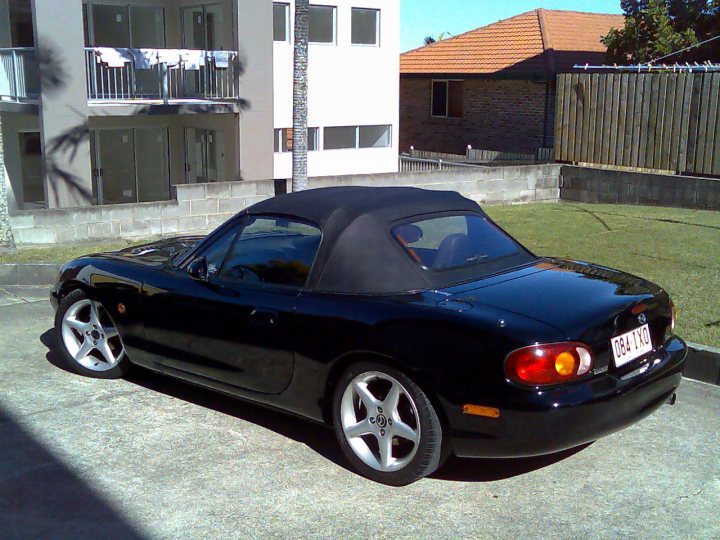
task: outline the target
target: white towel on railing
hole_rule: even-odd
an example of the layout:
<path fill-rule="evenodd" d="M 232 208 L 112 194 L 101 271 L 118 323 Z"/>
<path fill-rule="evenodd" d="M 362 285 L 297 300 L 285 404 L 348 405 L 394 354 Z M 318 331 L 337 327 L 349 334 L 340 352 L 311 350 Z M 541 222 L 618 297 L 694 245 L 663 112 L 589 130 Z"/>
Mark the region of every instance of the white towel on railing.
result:
<path fill-rule="evenodd" d="M 229 65 L 229 60 L 230 56 L 229 52 L 225 51 L 211 51 L 210 54 L 212 55 L 216 68 L 227 68 Z"/>
<path fill-rule="evenodd" d="M 183 64 L 186 70 L 198 70 L 200 67 L 205 65 L 205 61 L 206 51 L 198 50 L 191 50 L 187 49 L 182 51 L 182 58 Z"/>
<path fill-rule="evenodd" d="M 184 51 L 177 49 L 157 49 L 157 56 L 159 63 L 165 64 L 169 67 L 173 67 L 178 65 L 181 61 L 182 53 Z"/>
<path fill-rule="evenodd" d="M 97 61 L 105 64 L 109 67 L 119 68 L 132 61 L 132 56 L 127 49 L 120 48 L 96 47 L 94 49 Z"/>

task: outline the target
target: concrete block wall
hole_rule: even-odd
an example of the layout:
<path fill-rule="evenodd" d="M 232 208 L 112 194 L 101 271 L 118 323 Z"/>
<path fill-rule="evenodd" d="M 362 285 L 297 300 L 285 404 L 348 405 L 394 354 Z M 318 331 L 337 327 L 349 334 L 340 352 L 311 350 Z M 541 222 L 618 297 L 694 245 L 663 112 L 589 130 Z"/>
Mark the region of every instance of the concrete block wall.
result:
<path fill-rule="evenodd" d="M 64 209 L 24 211 L 10 217 L 15 240 L 19 244 L 49 244 L 97 240 L 128 239 L 174 236 L 184 234 L 205 234 L 218 226 L 242 209 L 254 203 L 274 195 L 274 181 L 244 181 L 240 182 L 182 185 L 177 186 L 177 200 L 156 202 L 99 206 Z"/>
<path fill-rule="evenodd" d="M 559 179 L 560 165 L 536 165 L 456 169 L 445 171 L 406 172 L 369 175 L 350 175 L 339 177 L 323 177 L 311 179 L 309 183 L 310 188 L 328 187 L 342 185 L 353 186 L 401 186 L 456 191 L 482 204 L 514 204 L 541 201 L 557 201 L 559 197 Z"/>
<path fill-rule="evenodd" d="M 11 224 L 17 244 L 49 244 L 95 240 L 132 239 L 189 234 L 206 234 L 246 207 L 275 195 L 275 182 L 270 180 L 181 185 L 177 185 L 177 200 L 170 201 L 46 210 L 23 211 L 11 217 Z M 450 190 L 456 191 L 483 204 L 511 204 L 541 201 L 558 201 L 560 165 L 533 165 L 525 166 L 482 168 L 430 172 L 400 173 L 311 178 L 309 188 L 349 185 L 378 186 L 413 186 L 427 189 Z"/>
<path fill-rule="evenodd" d="M 561 183 L 560 196 L 562 200 L 568 200 L 593 203 L 632 204 L 714 210 L 720 210 L 720 179 L 692 177 L 664 174 L 642 173 L 586 167 L 564 165 L 561 170 Z"/>

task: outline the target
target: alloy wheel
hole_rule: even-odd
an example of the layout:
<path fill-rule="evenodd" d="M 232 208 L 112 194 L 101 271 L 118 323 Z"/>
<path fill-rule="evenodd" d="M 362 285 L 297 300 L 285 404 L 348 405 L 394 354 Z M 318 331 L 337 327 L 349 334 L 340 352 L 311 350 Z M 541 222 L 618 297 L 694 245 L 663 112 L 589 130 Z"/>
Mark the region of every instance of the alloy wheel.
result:
<path fill-rule="evenodd" d="M 63 316 L 61 330 L 63 343 L 68 352 L 78 364 L 92 371 L 106 371 L 116 366 L 123 359 L 125 352 L 119 333 L 109 315 L 100 303 L 87 299 L 83 299 L 76 302 L 69 307 Z"/>
<path fill-rule="evenodd" d="M 343 432 L 353 452 L 363 463 L 376 470 L 383 472 L 390 472 L 400 470 L 408 464 L 416 454 L 420 438 L 420 419 L 416 405 L 407 390 L 394 378 L 384 373 L 373 371 L 360 374 L 349 383 L 343 393 L 340 410 L 340 416 Z"/>

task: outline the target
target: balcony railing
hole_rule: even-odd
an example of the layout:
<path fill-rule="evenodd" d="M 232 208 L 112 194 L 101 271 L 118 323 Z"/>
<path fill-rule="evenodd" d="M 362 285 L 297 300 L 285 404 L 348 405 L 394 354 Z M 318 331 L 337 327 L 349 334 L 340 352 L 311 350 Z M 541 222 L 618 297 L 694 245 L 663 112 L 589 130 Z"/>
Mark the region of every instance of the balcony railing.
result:
<path fill-rule="evenodd" d="M 238 77 L 240 72 L 237 51 L 207 51 L 183 49 L 133 49 L 97 47 L 85 49 L 88 100 L 163 100 L 166 104 L 170 100 L 196 99 L 207 100 L 230 100 L 239 98 Z"/>
<path fill-rule="evenodd" d="M 0 48 L 0 99 L 4 101 L 26 101 L 37 99 L 39 95 L 39 85 L 38 66 L 35 48 Z"/>

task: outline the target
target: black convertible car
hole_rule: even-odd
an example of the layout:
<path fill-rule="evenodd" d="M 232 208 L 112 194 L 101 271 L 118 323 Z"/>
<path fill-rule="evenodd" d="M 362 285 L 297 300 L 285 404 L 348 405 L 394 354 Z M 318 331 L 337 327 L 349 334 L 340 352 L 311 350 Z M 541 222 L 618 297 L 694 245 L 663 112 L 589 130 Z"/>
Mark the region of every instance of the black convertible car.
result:
<path fill-rule="evenodd" d="M 334 426 L 338 441 L 353 467 L 371 479 L 393 485 L 407 484 L 433 472 L 450 453 L 466 457 L 504 457 L 537 455 L 577 446 L 627 426 L 675 397 L 687 351 L 684 342 L 673 335 L 675 310 L 669 296 L 654 284 L 619 271 L 582 262 L 536 257 L 491 221 L 478 205 L 456 193 L 404 188 L 347 187 L 312 190 L 279 196 L 253 205 L 204 238 L 181 238 L 80 258 L 65 265 L 52 294 L 61 353 L 68 367 L 81 375 L 104 378 L 121 377 L 133 364 Z"/>

